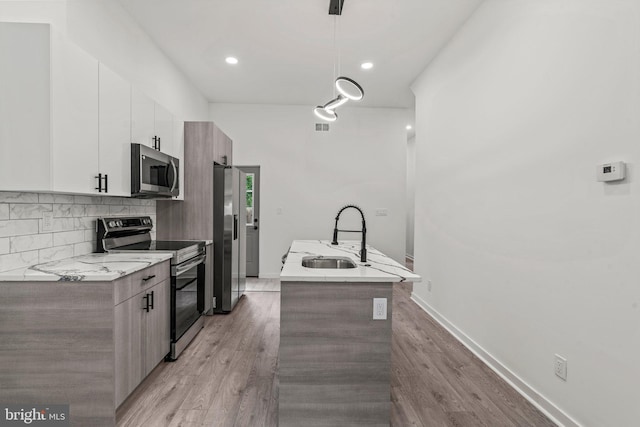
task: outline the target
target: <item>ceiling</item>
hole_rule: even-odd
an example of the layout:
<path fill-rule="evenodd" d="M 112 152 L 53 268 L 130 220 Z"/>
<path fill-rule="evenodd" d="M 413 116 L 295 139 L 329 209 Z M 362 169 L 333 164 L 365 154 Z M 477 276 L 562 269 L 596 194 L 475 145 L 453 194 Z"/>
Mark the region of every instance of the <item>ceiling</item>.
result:
<path fill-rule="evenodd" d="M 333 96 L 334 64 L 337 56 L 334 46 L 334 25 L 337 30 L 341 74 L 353 78 L 363 86 L 366 96 L 359 105 L 371 107 L 413 107 L 413 95 L 408 87 L 476 8 L 482 0 L 345 0 L 343 14 L 337 17 L 328 14 L 330 0 L 118 0 L 174 63 L 183 71 L 211 102 L 317 105 L 329 101 Z M 225 64 L 226 56 L 236 56 L 240 61 L 236 66 Z M 367 71 L 361 69 L 360 64 L 365 61 L 374 62 L 374 68 Z"/>

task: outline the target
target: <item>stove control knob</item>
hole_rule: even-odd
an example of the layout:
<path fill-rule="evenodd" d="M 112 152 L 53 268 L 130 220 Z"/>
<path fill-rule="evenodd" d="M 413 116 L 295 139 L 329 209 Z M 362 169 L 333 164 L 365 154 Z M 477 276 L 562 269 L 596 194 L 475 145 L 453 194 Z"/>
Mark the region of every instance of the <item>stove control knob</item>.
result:
<path fill-rule="evenodd" d="M 109 221 L 108 224 L 109 227 L 114 227 L 116 224 L 116 222 L 114 221 Z"/>
<path fill-rule="evenodd" d="M 119 220 L 117 221 L 116 222 L 119 227 L 121 227 L 123 226 L 123 221 Z"/>

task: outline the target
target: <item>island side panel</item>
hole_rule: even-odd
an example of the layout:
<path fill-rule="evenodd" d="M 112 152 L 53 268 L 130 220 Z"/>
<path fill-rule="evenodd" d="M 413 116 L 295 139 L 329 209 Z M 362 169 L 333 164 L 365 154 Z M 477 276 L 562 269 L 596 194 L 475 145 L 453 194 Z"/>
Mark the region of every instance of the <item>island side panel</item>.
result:
<path fill-rule="evenodd" d="M 279 426 L 348 426 L 352 425 L 389 426 L 390 418 L 390 390 L 392 295 L 392 283 L 281 282 L 281 319 L 279 375 Z M 373 320 L 373 298 L 387 298 L 387 320 Z"/>
<path fill-rule="evenodd" d="M 0 282 L 0 402 L 7 404 L 70 404 L 70 426 L 115 426 L 113 316 L 113 282 L 44 282 Z"/>

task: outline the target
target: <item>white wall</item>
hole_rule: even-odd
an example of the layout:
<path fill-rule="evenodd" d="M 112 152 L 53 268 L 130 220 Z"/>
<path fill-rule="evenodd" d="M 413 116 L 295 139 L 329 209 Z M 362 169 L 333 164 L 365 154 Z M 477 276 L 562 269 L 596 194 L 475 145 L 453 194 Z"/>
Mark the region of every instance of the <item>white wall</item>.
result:
<path fill-rule="evenodd" d="M 415 135 L 407 139 L 406 176 L 406 180 L 407 184 L 406 195 L 406 255 L 413 257 L 414 255 L 414 243 L 415 221 L 415 168 L 416 164 L 415 151 Z"/>
<path fill-rule="evenodd" d="M 367 109 L 342 107 L 338 121 L 331 124 L 331 132 L 315 132 L 316 120 L 311 107 L 262 105 L 211 104 L 211 118 L 233 141 L 233 160 L 236 165 L 261 165 L 260 277 L 279 277 L 282 254 L 286 252 L 293 239 L 331 239 L 336 213 L 344 204 L 356 204 L 363 208 L 367 222 L 367 242 L 397 260 L 403 261 L 405 249 L 405 201 L 406 129 L 407 111 L 402 109 Z M 354 210 L 344 212 L 340 222 L 341 228 L 360 229 L 359 214 Z M 375 216 L 375 208 L 387 208 L 389 216 Z M 340 239 L 361 239 L 359 234 L 341 234 Z"/>
<path fill-rule="evenodd" d="M 60 31 L 89 53 L 130 81 L 177 116 L 185 120 L 206 120 L 208 115 L 208 102 L 205 98 L 176 66 L 161 51 L 116 0 L 51 0 L 37 1 L 19 0 L 17 1 L 0 1 L 0 21 L 50 23 L 56 31 Z"/>
<path fill-rule="evenodd" d="M 487 0 L 415 83 L 417 132 L 416 267 L 425 280 L 415 286 L 414 299 L 435 311 L 471 345 L 498 364 L 498 368 L 553 412 L 555 407 L 585 426 L 633 426 L 640 420 L 638 381 L 640 374 L 640 190 L 635 169 L 640 155 L 640 2 L 631 0 L 554 0 L 520 1 Z M 629 163 L 629 179 L 616 185 L 595 182 L 596 165 L 620 159 Z M 554 376 L 554 353 L 568 358 L 568 379 L 566 383 Z M 433 290 L 428 293 L 425 283 L 432 279 Z"/>

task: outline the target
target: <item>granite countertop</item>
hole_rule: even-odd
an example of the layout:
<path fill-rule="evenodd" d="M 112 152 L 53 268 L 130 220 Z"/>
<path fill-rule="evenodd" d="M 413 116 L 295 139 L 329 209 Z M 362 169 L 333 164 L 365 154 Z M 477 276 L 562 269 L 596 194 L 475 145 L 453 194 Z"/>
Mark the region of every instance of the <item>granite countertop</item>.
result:
<path fill-rule="evenodd" d="M 331 245 L 330 241 L 320 240 L 296 240 L 292 244 L 280 275 L 281 281 L 300 281 L 353 282 L 421 282 L 421 277 L 371 246 L 367 245 L 367 263 L 360 262 L 360 241 L 339 241 L 339 245 Z M 356 263 L 357 267 L 349 269 L 318 269 L 303 267 L 301 259 L 306 256 L 333 256 L 348 257 Z"/>
<path fill-rule="evenodd" d="M 36 265 L 0 273 L 0 282 L 5 281 L 111 281 L 167 260 L 173 256 L 169 253 L 149 253 L 136 254 L 126 253 L 118 254 L 94 253 Z"/>

